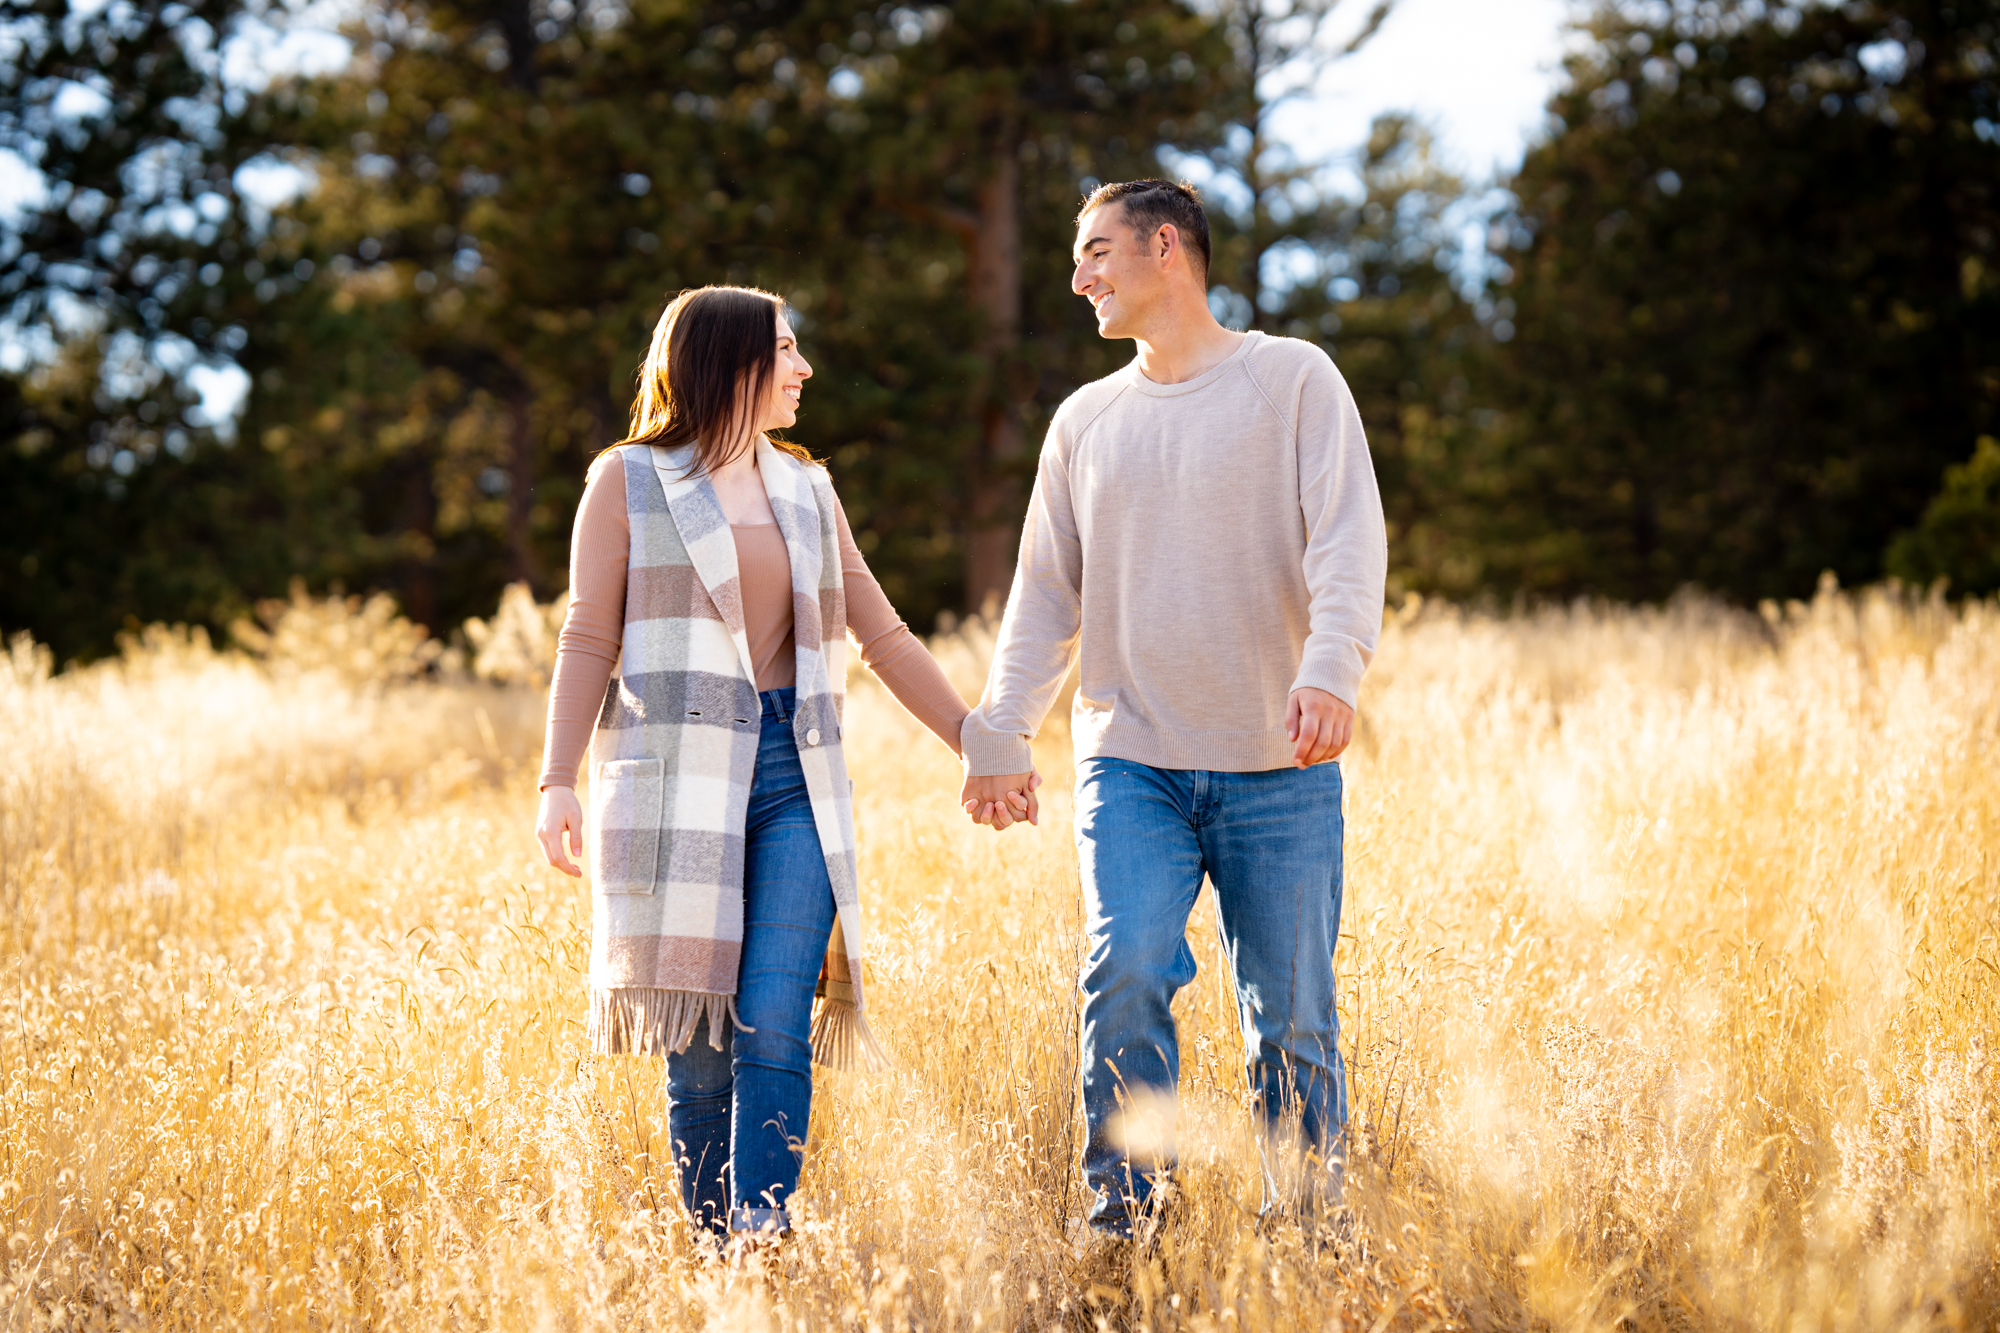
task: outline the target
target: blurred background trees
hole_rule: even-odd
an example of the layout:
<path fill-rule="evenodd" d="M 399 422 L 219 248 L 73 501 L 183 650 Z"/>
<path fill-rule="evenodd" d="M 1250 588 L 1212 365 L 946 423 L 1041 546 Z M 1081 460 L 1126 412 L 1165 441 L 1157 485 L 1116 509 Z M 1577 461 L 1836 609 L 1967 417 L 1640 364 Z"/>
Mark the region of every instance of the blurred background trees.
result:
<path fill-rule="evenodd" d="M 262 230 L 236 189 L 236 175 L 255 151 L 241 124 L 249 103 L 225 96 L 218 46 L 244 15 L 239 0 L 193 0 L 172 9 L 6 2 L 0 14 L 0 145 L 39 165 L 49 185 L 41 206 L 15 206 L 0 223 L 0 565 L 0 628 L 31 629 L 64 652 L 101 652 L 127 613 L 222 624 L 266 569 L 283 567 L 287 553 L 268 467 L 257 455 L 216 451 L 217 429 L 198 409 L 201 374 L 243 349 L 229 312 L 242 303 Z"/>
<path fill-rule="evenodd" d="M 1131 354 L 1099 339 L 1067 281 L 1078 197 L 1098 180 L 1181 173 L 1202 181 L 1216 222 L 1215 308 L 1228 321 L 1325 345 L 1355 388 L 1381 471 L 1399 590 L 1655 599 L 1690 581 L 1744 599 L 1807 593 L 1822 569 L 1992 590 L 2000 370 L 1993 246 L 2000 143 L 2000 0 L 1785 6 L 1748 0 L 1676 0 L 1596 10 L 1543 136 L 1511 181 L 1466 181 L 1440 165 L 1424 125 L 1390 116 L 1337 164 L 1286 156 L 1265 121 L 1299 81 L 1368 39 L 1388 11 L 1371 0 L 1000 0 L 976 6 L 862 6 L 850 0 L 369 0 L 354 11 L 345 61 L 257 86 L 223 68 L 226 42 L 281 17 L 228 0 L 3 0 L 0 144 L 37 164 L 49 188 L 0 218 L 0 628 L 29 629 L 64 655 L 102 653 L 128 624 L 171 618 L 222 627 L 291 585 L 387 591 L 433 631 L 491 611 L 509 581 L 550 597 L 565 587 L 568 528 L 588 458 L 619 436 L 650 325 L 676 289 L 715 280 L 762 284 L 790 300 L 817 373 L 796 436 L 830 461 L 863 547 L 898 608 L 920 629 L 1004 590 L 1034 453 L 1054 405 Z M 232 383 L 244 391 L 234 415 L 211 421 L 201 407 Z"/>
<path fill-rule="evenodd" d="M 1688 581 L 1743 599 L 1796 595 L 1828 568 L 1848 583 L 1880 577 L 1891 541 L 1919 520 L 1949 466 L 1967 461 L 2000 412 L 2000 4 L 1886 2 L 1836 6 L 1640 6 L 1600 11 L 1552 109 L 1558 123 L 1512 181 L 1509 271 L 1493 288 L 1515 331 L 1478 391 L 1506 420 L 1491 442 L 1490 488 L 1467 513 L 1477 583 L 1559 593 L 1587 590 L 1622 598 L 1660 598 Z M 1899 572 L 1924 578 L 1953 574 L 1968 592 L 1993 589 L 1973 568 L 1907 564 Z"/>

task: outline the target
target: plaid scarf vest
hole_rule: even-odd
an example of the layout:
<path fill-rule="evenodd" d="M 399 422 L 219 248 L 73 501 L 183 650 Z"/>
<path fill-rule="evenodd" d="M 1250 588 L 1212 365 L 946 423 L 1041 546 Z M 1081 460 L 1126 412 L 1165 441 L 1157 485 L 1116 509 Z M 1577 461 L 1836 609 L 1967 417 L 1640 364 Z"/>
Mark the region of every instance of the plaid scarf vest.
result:
<path fill-rule="evenodd" d="M 761 707 L 745 629 L 733 535 L 708 478 L 687 475 L 694 450 L 623 445 L 630 544 L 621 660 L 609 683 L 592 744 L 591 810 L 596 852 L 588 1039 L 599 1054 L 684 1052 L 703 1018 L 717 1050 L 725 1017 L 741 1026 L 733 1007 L 742 948 L 745 827 L 761 732 Z M 862 1012 L 863 932 L 856 875 L 851 790 L 841 743 L 847 628 L 833 492 L 824 468 L 804 463 L 758 439 L 757 465 L 790 556 L 797 662 L 795 736 L 838 916 L 822 970 L 810 1038 L 815 1062 L 838 1069 L 881 1059 Z"/>

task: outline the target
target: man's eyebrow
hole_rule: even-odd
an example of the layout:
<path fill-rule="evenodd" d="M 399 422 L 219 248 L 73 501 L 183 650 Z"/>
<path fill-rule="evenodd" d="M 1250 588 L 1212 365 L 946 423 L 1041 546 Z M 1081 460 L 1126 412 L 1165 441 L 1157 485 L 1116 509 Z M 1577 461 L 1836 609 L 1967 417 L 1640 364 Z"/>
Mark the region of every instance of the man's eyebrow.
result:
<path fill-rule="evenodd" d="M 1092 246 L 1098 244 L 1112 244 L 1111 238 L 1104 236 L 1094 236 L 1076 246 L 1075 254 L 1080 255 Z"/>

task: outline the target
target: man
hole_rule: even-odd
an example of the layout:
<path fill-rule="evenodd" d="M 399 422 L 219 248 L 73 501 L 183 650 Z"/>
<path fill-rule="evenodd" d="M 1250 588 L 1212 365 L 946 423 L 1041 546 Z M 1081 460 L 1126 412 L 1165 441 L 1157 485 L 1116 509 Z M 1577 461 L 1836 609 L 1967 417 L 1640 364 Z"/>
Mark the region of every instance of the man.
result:
<path fill-rule="evenodd" d="M 1223 947 L 1232 969 L 1264 1156 L 1266 1206 L 1313 1201 L 1338 1187 L 1347 1113 L 1332 972 L 1343 888 L 1341 754 L 1352 737 L 1358 686 L 1380 634 L 1386 538 L 1373 468 L 1352 397 L 1329 357 L 1313 343 L 1221 328 L 1207 306 L 1208 226 L 1199 198 L 1186 186 L 1146 179 L 1098 188 L 1079 215 L 1072 289 L 1092 302 L 1101 336 L 1136 340 L 1135 362 L 1069 396 L 1051 421 L 1025 526 L 1017 570 L 985 694 L 963 729 L 966 811 L 1000 829 L 1036 814 L 1030 744 L 1073 661 L 1082 658 L 1073 722 L 1077 770 L 1076 829 L 1090 948 L 1084 973 L 1082 1041 L 1091 1227 L 1124 1237 L 1149 1224 L 1173 1161 L 1172 1108 L 1180 1066 L 1170 1000 L 1196 973 L 1184 930 L 1205 873 L 1214 886 Z"/>

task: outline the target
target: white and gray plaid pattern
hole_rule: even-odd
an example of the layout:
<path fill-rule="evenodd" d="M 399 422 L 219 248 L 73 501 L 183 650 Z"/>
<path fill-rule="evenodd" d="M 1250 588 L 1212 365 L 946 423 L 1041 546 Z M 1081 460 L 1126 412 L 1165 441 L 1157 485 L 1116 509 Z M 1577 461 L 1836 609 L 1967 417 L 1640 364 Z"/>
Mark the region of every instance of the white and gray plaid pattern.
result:
<path fill-rule="evenodd" d="M 623 445 L 630 537 L 623 646 L 593 739 L 591 804 L 595 871 L 589 1036 L 598 1052 L 683 1050 L 704 1017 L 717 1045 L 724 1015 L 732 1015 L 743 933 L 744 832 L 761 728 L 761 710 L 745 627 L 733 535 L 708 478 L 687 475 L 693 450 Z M 759 440 L 756 460 L 791 561 L 797 681 L 793 728 L 839 917 L 814 1028 L 815 1059 L 843 1063 L 876 1050 L 861 1016 L 863 933 L 856 875 L 851 791 L 842 750 L 846 621 L 835 502 L 827 473 Z"/>

